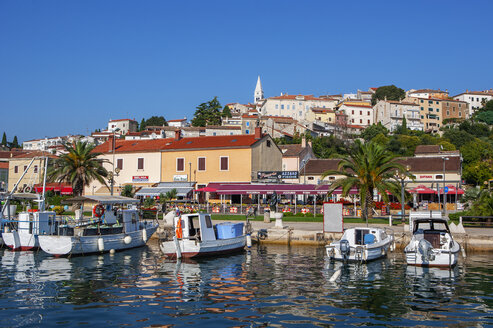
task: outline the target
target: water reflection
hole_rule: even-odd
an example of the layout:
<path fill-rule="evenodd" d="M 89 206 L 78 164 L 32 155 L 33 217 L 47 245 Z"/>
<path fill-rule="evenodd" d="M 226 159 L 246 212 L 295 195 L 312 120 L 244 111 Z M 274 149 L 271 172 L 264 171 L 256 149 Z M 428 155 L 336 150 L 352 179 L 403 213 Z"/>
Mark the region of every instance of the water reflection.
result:
<path fill-rule="evenodd" d="M 146 327 L 167 325 L 236 326 L 276 325 L 281 326 L 317 325 L 328 326 L 365 325 L 427 326 L 434 325 L 450 325 L 459 320 L 468 320 L 468 325 L 491 325 L 493 290 L 492 277 L 493 267 L 490 255 L 470 257 L 452 270 L 428 269 L 407 266 L 401 253 L 390 254 L 389 258 L 361 265 L 353 264 L 344 267 L 338 262 L 332 263 L 326 260 L 323 248 L 275 246 L 254 247 L 251 251 L 232 256 L 194 261 L 175 262 L 163 258 L 156 244 L 151 243 L 148 247 L 118 253 L 74 258 L 58 258 L 46 257 L 41 253 L 1 251 L 0 282 L 0 307 L 2 311 L 1 326 L 73 326 L 77 325 Z M 332 282 L 331 278 L 338 269 L 342 273 Z"/>

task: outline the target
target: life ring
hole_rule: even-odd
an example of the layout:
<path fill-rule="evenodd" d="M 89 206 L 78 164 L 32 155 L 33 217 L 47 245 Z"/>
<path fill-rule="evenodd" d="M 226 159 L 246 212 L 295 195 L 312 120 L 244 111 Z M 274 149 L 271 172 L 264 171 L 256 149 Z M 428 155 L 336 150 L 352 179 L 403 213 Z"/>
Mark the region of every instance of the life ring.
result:
<path fill-rule="evenodd" d="M 93 216 L 98 218 L 103 216 L 105 210 L 103 205 L 99 204 L 93 207 Z"/>
<path fill-rule="evenodd" d="M 23 193 L 29 193 L 33 190 L 32 189 L 30 186 L 26 186 L 23 191 L 25 192 Z"/>

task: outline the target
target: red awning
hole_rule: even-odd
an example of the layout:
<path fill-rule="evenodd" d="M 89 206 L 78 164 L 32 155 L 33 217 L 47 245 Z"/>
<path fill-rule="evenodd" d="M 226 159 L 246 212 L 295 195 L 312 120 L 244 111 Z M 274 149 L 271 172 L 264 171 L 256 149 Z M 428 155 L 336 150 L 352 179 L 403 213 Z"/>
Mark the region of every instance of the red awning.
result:
<path fill-rule="evenodd" d="M 62 183 L 47 183 L 45 189 L 46 191 L 50 191 L 59 192 L 63 195 L 69 195 L 73 193 L 73 190 L 71 185 Z M 34 191 L 37 193 L 42 193 L 43 191 L 43 185 L 41 184 L 36 184 L 34 187 Z"/>
<path fill-rule="evenodd" d="M 459 188 L 458 189 L 454 186 L 453 185 L 449 185 L 448 187 L 447 185 L 448 191 L 447 190 L 446 194 L 456 194 L 460 195 L 464 194 L 464 190 Z M 440 194 L 444 194 L 444 192 L 443 188 L 440 188 Z"/>
<path fill-rule="evenodd" d="M 438 193 L 434 190 L 423 185 L 420 185 L 408 191 L 411 193 L 424 194 L 434 194 Z"/>

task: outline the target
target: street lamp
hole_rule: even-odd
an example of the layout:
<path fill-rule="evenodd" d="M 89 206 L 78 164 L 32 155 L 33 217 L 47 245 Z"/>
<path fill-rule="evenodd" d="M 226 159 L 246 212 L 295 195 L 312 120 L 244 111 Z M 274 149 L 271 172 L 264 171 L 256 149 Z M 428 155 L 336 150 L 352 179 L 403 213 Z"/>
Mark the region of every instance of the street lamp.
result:
<path fill-rule="evenodd" d="M 443 204 L 444 208 L 443 212 L 445 217 L 447 215 L 446 202 L 445 184 L 445 164 L 448 159 L 449 161 L 449 158 L 445 157 L 443 157 L 443 190 Z"/>
<path fill-rule="evenodd" d="M 398 174 L 398 179 L 400 180 L 401 186 L 401 217 L 402 223 L 405 223 L 405 179 L 407 176 L 407 174 L 403 172 L 402 172 Z M 408 165 L 404 168 L 406 168 L 406 172 L 409 172 L 410 170 L 410 166 Z"/>

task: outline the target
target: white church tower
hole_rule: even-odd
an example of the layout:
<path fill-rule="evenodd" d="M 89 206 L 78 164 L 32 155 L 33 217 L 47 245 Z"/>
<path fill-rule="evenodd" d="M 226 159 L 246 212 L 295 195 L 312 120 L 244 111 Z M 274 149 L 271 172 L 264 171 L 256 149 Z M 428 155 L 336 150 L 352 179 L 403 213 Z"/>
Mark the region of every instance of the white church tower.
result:
<path fill-rule="evenodd" d="M 258 78 L 254 94 L 254 103 L 256 104 L 260 102 L 260 101 L 264 99 L 264 93 L 262 89 L 261 81 L 260 80 L 260 76 L 258 76 Z"/>

